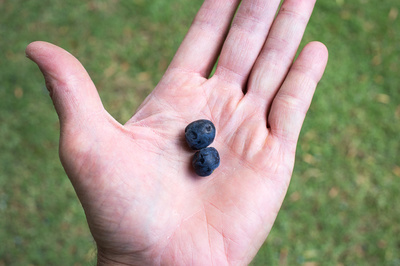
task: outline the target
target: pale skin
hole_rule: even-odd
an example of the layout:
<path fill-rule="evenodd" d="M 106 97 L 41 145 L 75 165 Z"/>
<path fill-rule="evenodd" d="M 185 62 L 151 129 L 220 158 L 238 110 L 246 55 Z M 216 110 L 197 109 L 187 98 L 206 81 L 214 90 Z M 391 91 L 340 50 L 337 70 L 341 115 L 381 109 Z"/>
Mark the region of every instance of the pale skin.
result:
<path fill-rule="evenodd" d="M 285 0 L 275 20 L 279 0 L 243 0 L 239 8 L 239 0 L 205 0 L 186 36 L 162 79 L 128 122 L 123 125 L 114 120 L 103 107 L 95 86 L 79 61 L 63 49 L 45 42 L 34 42 L 27 47 L 26 53 L 41 69 L 60 120 L 61 129 L 60 146 L 60 157 L 65 170 L 73 185 L 85 211 L 89 227 L 98 247 L 98 264 L 162 265 L 244 265 L 250 263 L 267 237 L 283 201 L 291 178 L 299 133 L 316 87 L 324 71 L 328 56 L 326 47 L 318 42 L 307 43 L 294 63 L 292 63 L 316 0 Z M 189 164 L 194 152 L 187 147 L 184 138 L 184 130 L 187 124 L 198 119 L 210 119 L 215 125 L 218 133 L 212 146 L 220 152 L 221 164 L 209 177 L 197 177 Z M 210 78 L 210 72 L 219 56 L 215 74 Z"/>

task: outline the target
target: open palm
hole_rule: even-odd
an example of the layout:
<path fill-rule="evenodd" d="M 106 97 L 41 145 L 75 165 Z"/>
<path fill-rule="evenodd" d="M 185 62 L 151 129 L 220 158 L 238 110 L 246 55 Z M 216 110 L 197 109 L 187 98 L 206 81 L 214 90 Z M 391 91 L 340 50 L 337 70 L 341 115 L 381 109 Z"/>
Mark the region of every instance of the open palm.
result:
<path fill-rule="evenodd" d="M 268 235 L 285 196 L 292 172 L 298 136 L 316 86 L 323 73 L 328 58 L 325 46 L 317 42 L 309 43 L 292 65 L 293 60 L 314 5 L 314 0 L 285 0 L 276 19 L 273 19 L 280 1 L 243 0 L 231 24 L 240 1 L 226 1 L 206 0 L 195 19 L 187 35 L 162 80 L 139 108 L 135 115 L 124 125 L 119 124 L 104 110 L 95 87 L 81 64 L 69 53 L 51 44 L 40 42 L 29 44 L 26 55 L 38 64 L 43 73 L 61 123 L 60 158 L 84 208 L 90 228 L 99 249 L 98 263 L 204 265 L 245 264 L 250 262 Z M 209 119 L 216 125 L 217 133 L 213 146 L 220 152 L 221 164 L 210 177 L 198 177 L 191 168 L 191 159 L 194 153 L 185 143 L 184 130 L 187 124 L 198 119 Z M 214 76 L 208 77 L 218 56 L 219 60 Z"/>

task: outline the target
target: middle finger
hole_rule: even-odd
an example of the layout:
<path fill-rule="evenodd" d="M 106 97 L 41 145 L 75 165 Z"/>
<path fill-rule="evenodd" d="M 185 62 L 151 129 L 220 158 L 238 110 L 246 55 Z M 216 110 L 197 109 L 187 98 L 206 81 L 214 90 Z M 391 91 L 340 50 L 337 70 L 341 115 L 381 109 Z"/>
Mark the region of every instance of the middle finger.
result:
<path fill-rule="evenodd" d="M 232 23 L 231 27 L 222 49 L 215 74 L 218 78 L 238 85 L 241 89 L 247 81 L 251 69 L 263 45 L 281 0 L 243 0 Z"/>

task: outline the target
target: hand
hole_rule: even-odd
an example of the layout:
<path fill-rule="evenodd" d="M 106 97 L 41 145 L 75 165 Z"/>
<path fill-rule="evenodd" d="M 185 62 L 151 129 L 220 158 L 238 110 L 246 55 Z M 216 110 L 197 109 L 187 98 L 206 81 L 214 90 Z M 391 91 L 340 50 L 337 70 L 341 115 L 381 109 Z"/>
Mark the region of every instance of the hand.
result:
<path fill-rule="evenodd" d="M 297 49 L 316 0 L 285 0 L 275 21 L 274 17 L 279 4 L 279 0 L 243 0 L 231 25 L 232 19 L 240 1 L 205 0 L 180 48 L 160 82 L 131 119 L 124 125 L 119 124 L 104 109 L 95 87 L 82 65 L 71 55 L 60 48 L 44 42 L 34 42 L 27 47 L 26 54 L 41 68 L 61 123 L 60 158 L 85 211 L 90 229 L 97 244 L 99 264 L 116 263 L 137 265 L 160 264 L 186 265 L 193 264 L 206 265 L 245 264 L 251 261 L 268 235 L 287 191 L 293 169 L 297 139 L 316 86 L 322 75 L 328 58 L 325 46 L 319 42 L 308 43 L 292 65 Z M 196 119 L 208 119 L 214 122 L 218 133 L 212 145 L 220 152 L 221 164 L 211 176 L 202 178 L 195 175 L 189 164 L 194 152 L 188 149 L 184 139 L 184 127 Z M 219 60 L 215 75 L 208 77 L 218 56 Z"/>

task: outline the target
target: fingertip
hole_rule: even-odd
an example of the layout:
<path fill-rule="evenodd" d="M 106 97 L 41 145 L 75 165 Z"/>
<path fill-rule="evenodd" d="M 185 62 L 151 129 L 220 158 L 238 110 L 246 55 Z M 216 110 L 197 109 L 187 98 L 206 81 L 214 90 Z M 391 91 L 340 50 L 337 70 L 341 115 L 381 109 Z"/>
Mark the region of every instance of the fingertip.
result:
<path fill-rule="evenodd" d="M 317 49 L 322 51 L 322 50 L 326 53 L 328 53 L 328 50 L 325 44 L 319 41 L 313 41 L 309 43 L 305 46 L 307 47 L 314 48 L 312 49 Z"/>
<path fill-rule="evenodd" d="M 72 56 L 69 52 L 58 46 L 44 41 L 35 41 L 28 44 L 25 50 L 25 56 L 35 62 L 43 58 L 56 56 L 62 54 L 70 56 Z"/>
<path fill-rule="evenodd" d="M 26 57 L 34 61 L 36 57 L 40 55 L 46 47 L 53 46 L 55 46 L 51 44 L 46 42 L 40 41 L 34 41 L 27 45 L 25 52 Z"/>
<path fill-rule="evenodd" d="M 323 43 L 316 41 L 307 44 L 302 50 L 292 66 L 290 72 L 295 72 L 299 70 L 303 73 L 306 72 L 313 77 L 314 80 L 318 83 L 322 76 L 325 70 L 328 60 L 329 53 L 327 47 Z"/>
<path fill-rule="evenodd" d="M 303 49 L 302 53 L 310 56 L 310 58 L 314 58 L 314 59 L 326 64 L 327 61 L 329 56 L 329 52 L 327 47 L 326 46 L 326 45 L 321 42 L 317 41 L 313 41 L 313 42 L 308 43 Z"/>
<path fill-rule="evenodd" d="M 36 41 L 29 43 L 26 48 L 25 51 L 25 55 L 29 58 L 31 59 L 32 55 L 36 49 L 39 44 L 40 46 L 41 41 Z"/>

